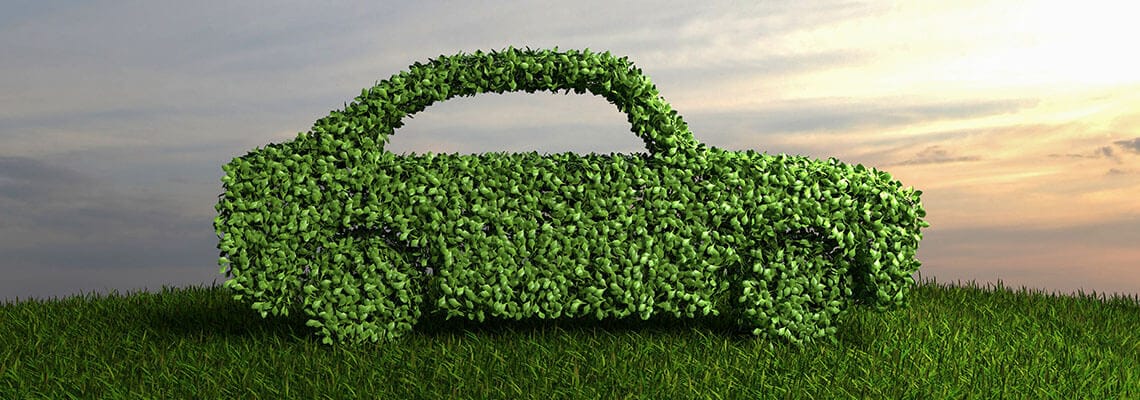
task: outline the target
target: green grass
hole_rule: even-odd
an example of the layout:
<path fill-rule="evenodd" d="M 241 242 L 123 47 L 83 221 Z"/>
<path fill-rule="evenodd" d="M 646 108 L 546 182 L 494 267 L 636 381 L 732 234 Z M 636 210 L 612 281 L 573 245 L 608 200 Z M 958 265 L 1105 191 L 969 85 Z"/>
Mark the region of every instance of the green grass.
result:
<path fill-rule="evenodd" d="M 1140 398 L 1140 300 L 1130 298 L 1062 297 L 1037 292 L 982 289 L 972 282 L 965 288 L 921 282 L 910 294 L 911 308 L 882 313 L 856 308 L 841 321 L 837 344 L 818 344 L 800 348 L 781 342 L 770 348 L 768 343 L 737 332 L 721 318 L 678 320 L 669 316 L 643 321 L 516 321 L 479 324 L 460 320 L 424 319 L 401 344 L 330 348 L 321 344 L 304 324 L 305 314 L 264 318 L 230 297 L 218 285 L 121 296 L 116 292 L 104 297 L 77 296 L 65 300 L 8 302 L 0 308 L 0 399 L 141 398 L 181 399 L 288 398 L 306 399 L 345 398 L 412 399 L 416 398 L 667 399 L 718 398 L 893 398 L 956 399 L 965 398 L 1100 399 Z"/>

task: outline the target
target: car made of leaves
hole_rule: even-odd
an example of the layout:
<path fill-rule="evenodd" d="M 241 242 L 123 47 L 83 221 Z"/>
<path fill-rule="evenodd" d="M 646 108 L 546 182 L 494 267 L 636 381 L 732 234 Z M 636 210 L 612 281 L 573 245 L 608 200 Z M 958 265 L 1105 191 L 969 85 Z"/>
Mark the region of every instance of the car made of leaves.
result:
<path fill-rule="evenodd" d="M 508 50 L 446 56 L 418 64 L 363 91 L 355 101 L 319 120 L 293 140 L 255 149 L 223 166 L 225 190 L 216 207 L 221 271 L 231 277 L 224 285 L 262 315 L 303 311 L 326 343 L 393 340 L 406 333 L 426 314 L 473 319 L 642 318 L 665 312 L 679 317 L 724 316 L 753 335 L 801 343 L 835 335 L 837 318 L 856 304 L 881 310 L 902 305 L 920 263 L 915 257 L 925 213 L 913 188 L 904 189 L 884 171 L 798 156 L 722 150 L 699 143 L 680 116 L 660 97 L 654 84 L 625 58 L 590 51 Z M 402 119 L 446 99 L 492 92 L 562 90 L 602 96 L 628 117 L 632 133 L 644 141 L 648 153 L 599 155 L 515 153 L 396 155 L 384 149 Z"/>

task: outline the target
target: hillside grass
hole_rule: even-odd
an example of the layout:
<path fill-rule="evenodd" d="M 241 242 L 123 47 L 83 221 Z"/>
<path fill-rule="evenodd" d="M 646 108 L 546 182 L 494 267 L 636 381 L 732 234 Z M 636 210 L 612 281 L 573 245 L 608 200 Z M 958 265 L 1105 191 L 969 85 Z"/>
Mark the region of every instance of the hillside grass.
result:
<path fill-rule="evenodd" d="M 921 280 L 909 295 L 911 307 L 882 313 L 856 308 L 840 321 L 838 344 L 814 344 L 800 348 L 781 342 L 770 343 L 737 331 L 721 317 L 687 320 L 664 316 L 644 321 L 497 321 L 488 323 L 427 317 L 398 344 L 330 347 L 320 344 L 301 313 L 265 318 L 231 297 L 222 286 L 163 289 L 161 293 L 73 297 L 61 300 L 8 302 L 0 307 L 0 399 L 170 398 L 426 399 L 495 398 L 587 399 L 978 398 L 1093 399 L 1140 397 L 1140 299 L 1089 295 L 1070 297 L 996 287 L 942 285 Z"/>

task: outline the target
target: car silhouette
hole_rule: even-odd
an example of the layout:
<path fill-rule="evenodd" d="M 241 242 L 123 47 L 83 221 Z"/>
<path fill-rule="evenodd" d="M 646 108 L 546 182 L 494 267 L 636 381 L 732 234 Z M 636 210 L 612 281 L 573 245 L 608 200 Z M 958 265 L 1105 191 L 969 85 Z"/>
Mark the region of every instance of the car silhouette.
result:
<path fill-rule="evenodd" d="M 925 213 L 913 188 L 904 189 L 884 171 L 797 156 L 725 151 L 699 143 L 645 75 L 624 57 L 574 50 L 520 50 L 512 47 L 500 52 L 461 54 L 418 63 L 365 91 L 342 110 L 331 112 L 294 140 L 260 147 L 226 164 L 215 227 L 219 238 L 221 272 L 233 277 L 223 284 L 263 316 L 304 311 L 324 343 L 392 341 L 410 331 L 423 315 L 485 319 L 621 318 L 669 313 L 678 317 L 723 316 L 754 335 L 800 344 L 834 336 L 836 319 L 855 304 L 882 310 L 902 306 L 920 263 L 915 257 Z M 561 91 L 601 95 L 627 115 L 633 133 L 644 140 L 648 153 L 598 155 L 515 153 L 396 155 L 383 149 L 403 118 L 451 97 L 510 91 Z"/>

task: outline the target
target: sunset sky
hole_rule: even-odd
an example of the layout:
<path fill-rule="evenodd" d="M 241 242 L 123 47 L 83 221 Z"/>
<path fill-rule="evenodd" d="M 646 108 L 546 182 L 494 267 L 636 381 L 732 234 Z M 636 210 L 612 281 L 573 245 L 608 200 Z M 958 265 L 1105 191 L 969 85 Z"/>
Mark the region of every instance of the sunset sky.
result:
<path fill-rule="evenodd" d="M 923 280 L 991 284 L 1069 294 L 1078 291 L 1140 296 L 1140 54 L 1133 49 L 1140 30 L 1134 13 L 1113 9 L 1115 2 L 990 1 L 868 2 L 812 1 L 572 1 L 549 5 L 523 1 L 464 2 L 112 1 L 53 2 L 6 0 L 0 11 L 0 293 L 0 301 L 159 290 L 163 286 L 220 285 L 214 206 L 223 190 L 221 166 L 261 145 L 289 141 L 378 81 L 436 56 L 515 47 L 581 49 L 626 56 L 649 77 L 702 143 L 725 149 L 797 154 L 878 168 L 920 191 L 929 222 L 918 252 Z M 621 113 L 600 96 L 524 93 L 456 98 L 427 108 L 397 130 L 388 149 L 395 152 L 476 153 L 495 151 L 558 153 L 646 152 Z"/>

